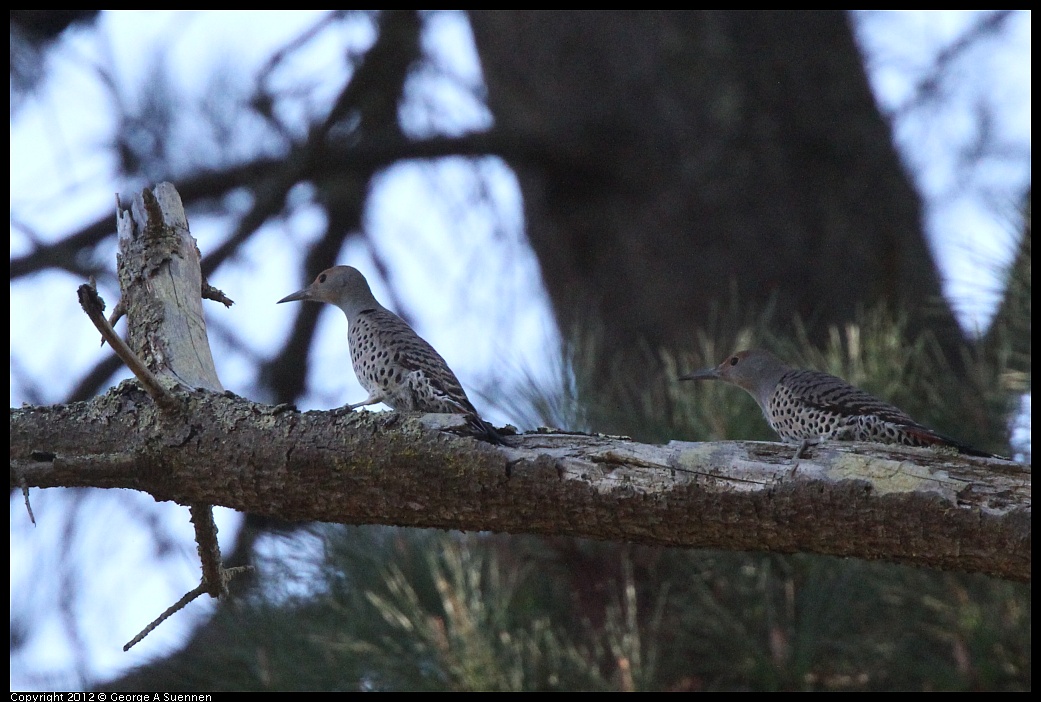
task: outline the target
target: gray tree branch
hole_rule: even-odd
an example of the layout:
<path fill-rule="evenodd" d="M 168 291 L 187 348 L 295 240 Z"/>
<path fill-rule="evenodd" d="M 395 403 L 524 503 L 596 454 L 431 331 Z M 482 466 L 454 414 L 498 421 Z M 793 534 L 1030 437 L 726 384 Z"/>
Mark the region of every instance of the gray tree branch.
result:
<path fill-rule="evenodd" d="M 753 442 L 640 444 L 618 437 L 549 433 L 511 437 L 506 449 L 445 433 L 464 424 L 453 416 L 333 411 L 300 413 L 289 405 L 265 406 L 225 393 L 181 390 L 185 421 L 172 424 L 134 381 L 128 381 L 93 401 L 52 407 L 28 407 L 11 410 L 11 486 L 134 488 L 180 504 L 207 503 L 284 519 L 573 536 L 692 548 L 821 553 L 983 573 L 1016 580 L 1030 580 L 1030 468 L 1007 461 L 978 459 L 920 449 L 863 444 L 835 444 L 814 449 L 792 476 L 792 446 Z"/>

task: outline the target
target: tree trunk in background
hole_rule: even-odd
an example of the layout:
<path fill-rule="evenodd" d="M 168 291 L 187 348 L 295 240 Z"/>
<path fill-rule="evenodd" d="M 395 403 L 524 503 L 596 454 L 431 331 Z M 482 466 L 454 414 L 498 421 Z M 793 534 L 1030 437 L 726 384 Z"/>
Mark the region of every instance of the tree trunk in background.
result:
<path fill-rule="evenodd" d="M 877 109 L 847 17 L 842 12 L 470 12 L 497 130 L 530 136 L 562 156 L 550 166 L 514 163 L 524 196 L 527 231 L 563 333 L 592 328 L 602 334 L 603 349 L 628 352 L 645 343 L 652 349 L 693 350 L 694 331 L 711 324 L 714 309 L 734 302 L 753 315 L 775 302 L 777 331 L 789 328 L 793 314 L 805 321 L 812 341 L 824 341 L 829 326 L 849 322 L 858 308 L 882 303 L 911 315 L 911 329 L 931 328 L 938 336 L 948 357 L 955 361 L 962 332 L 942 296 L 939 276 L 922 231 L 919 199 L 893 147 L 889 126 Z"/>

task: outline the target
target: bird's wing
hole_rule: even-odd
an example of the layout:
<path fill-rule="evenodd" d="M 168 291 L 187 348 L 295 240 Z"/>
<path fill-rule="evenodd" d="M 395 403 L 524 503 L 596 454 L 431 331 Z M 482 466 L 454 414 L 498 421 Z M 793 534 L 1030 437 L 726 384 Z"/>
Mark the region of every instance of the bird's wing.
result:
<path fill-rule="evenodd" d="M 818 371 L 808 370 L 793 370 L 782 377 L 781 382 L 788 384 L 803 403 L 810 407 L 847 416 L 858 416 L 873 415 L 884 421 L 903 426 L 922 427 L 903 411 L 858 388 L 835 376 Z"/>
<path fill-rule="evenodd" d="M 917 422 L 902 410 L 858 388 L 835 376 L 818 371 L 806 370 L 793 370 L 781 379 L 798 390 L 800 398 L 806 405 L 825 411 L 838 413 L 848 417 L 873 416 L 883 421 L 896 426 L 919 445 L 944 445 L 953 447 L 961 453 L 983 457 L 1000 458 L 996 455 L 974 448 L 935 431 Z"/>
<path fill-rule="evenodd" d="M 440 401 L 450 407 L 454 407 L 458 413 L 478 415 L 467 397 L 460 383 L 443 358 L 407 324 L 395 314 L 383 309 L 377 309 L 362 313 L 371 316 L 372 325 L 379 335 L 393 338 L 393 344 L 384 344 L 393 349 L 390 361 L 408 374 L 421 374 L 425 380 L 429 380 L 433 392 Z"/>

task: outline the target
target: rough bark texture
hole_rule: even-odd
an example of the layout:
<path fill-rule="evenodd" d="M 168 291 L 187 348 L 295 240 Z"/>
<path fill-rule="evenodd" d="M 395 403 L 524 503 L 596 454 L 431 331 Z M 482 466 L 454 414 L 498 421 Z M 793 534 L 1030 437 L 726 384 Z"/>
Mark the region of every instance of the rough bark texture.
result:
<path fill-rule="evenodd" d="M 812 340 L 824 341 L 828 326 L 852 321 L 858 308 L 883 303 L 912 315 L 913 327 L 934 329 L 954 362 L 961 331 L 941 295 L 940 281 L 921 228 L 919 201 L 894 149 L 889 127 L 877 110 L 847 18 L 841 11 L 667 12 L 470 11 L 497 130 L 549 145 L 559 157 L 541 164 L 511 160 L 523 190 L 527 231 L 562 330 L 600 328 L 604 358 L 638 348 L 691 350 L 695 330 L 711 326 L 717 309 L 733 301 L 752 315 L 775 303 L 777 331 L 788 331 L 793 314 L 807 321 Z M 638 376 L 646 370 L 634 363 L 628 370 Z"/>
<path fill-rule="evenodd" d="M 1030 470 L 1019 464 L 873 445 L 817 449 L 790 477 L 792 447 L 768 443 L 642 445 L 622 438 L 565 434 L 536 434 L 510 438 L 513 448 L 498 448 L 430 428 L 430 422 L 464 423 L 450 415 L 407 416 L 392 413 L 298 412 L 289 406 L 260 405 L 228 394 L 182 391 L 185 420 L 171 420 L 132 382 L 88 403 L 11 410 L 11 487 L 84 486 L 143 490 L 159 500 L 220 505 L 282 519 L 574 536 L 661 545 L 788 552 L 805 551 L 987 573 L 1020 581 L 1030 579 Z"/>
<path fill-rule="evenodd" d="M 173 383 L 216 391 L 223 391 L 211 354 L 202 305 L 201 257 L 194 238 L 190 234 L 186 216 L 178 193 L 170 183 L 161 183 L 152 191 L 147 189 L 134 199 L 130 210 L 117 212 L 119 249 L 118 271 L 122 296 L 120 304 L 126 311 L 128 322 L 127 343 L 151 371 Z"/>

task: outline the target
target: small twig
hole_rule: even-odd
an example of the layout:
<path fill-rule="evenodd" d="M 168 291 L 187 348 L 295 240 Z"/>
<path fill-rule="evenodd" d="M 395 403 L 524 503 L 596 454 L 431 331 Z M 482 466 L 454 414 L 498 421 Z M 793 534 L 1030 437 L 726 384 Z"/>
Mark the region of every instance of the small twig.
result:
<path fill-rule="evenodd" d="M 184 595 L 173 605 L 166 610 L 156 619 L 149 624 L 129 642 L 123 646 L 124 653 L 142 640 L 161 623 L 178 611 L 182 609 L 193 600 L 206 593 L 207 587 L 204 582 Z"/>
<path fill-rule="evenodd" d="M 203 299 L 207 299 L 219 302 L 225 305 L 225 307 L 230 308 L 235 302 L 226 296 L 221 290 L 212 286 L 205 280 L 203 280 L 202 285 L 201 296 Z"/>
<path fill-rule="evenodd" d="M 255 570 L 255 566 L 251 565 L 245 565 L 229 568 L 221 568 L 222 587 L 225 592 L 227 591 L 227 585 L 237 576 Z"/>
<path fill-rule="evenodd" d="M 214 597 L 222 596 L 227 594 L 226 581 L 222 574 L 222 559 L 217 536 L 217 528 L 213 518 L 212 506 L 204 504 L 189 504 L 190 519 L 195 529 L 195 536 L 202 569 L 202 582 L 208 586 L 207 593 Z"/>
<path fill-rule="evenodd" d="M 180 598 L 175 604 L 168 608 L 158 617 L 150 623 L 130 641 L 123 646 L 124 653 L 141 641 L 164 621 L 178 611 L 184 608 L 191 602 L 209 591 L 210 585 L 203 580 L 200 585 L 190 591 Z M 226 591 L 228 582 L 238 575 L 253 570 L 253 566 L 240 566 L 227 569 L 222 568 L 220 573 L 221 589 Z"/>
<path fill-rule="evenodd" d="M 172 411 L 181 407 L 176 399 L 160 384 L 158 380 L 115 331 L 102 314 L 106 306 L 94 287 L 85 283 L 78 288 L 78 297 L 82 308 L 113 350 L 134 374 L 149 394 L 161 408 Z"/>
<path fill-rule="evenodd" d="M 126 314 L 125 303 L 121 298 L 117 303 L 108 319 L 109 325 L 114 328 L 117 323 Z M 95 289 L 97 288 L 92 279 L 90 285 Z M 101 344 L 103 347 L 105 340 L 103 336 Z"/>
<path fill-rule="evenodd" d="M 23 494 L 25 506 L 31 521 L 35 527 L 36 524 L 30 502 L 28 485 L 24 475 L 21 479 L 21 489 Z"/>

